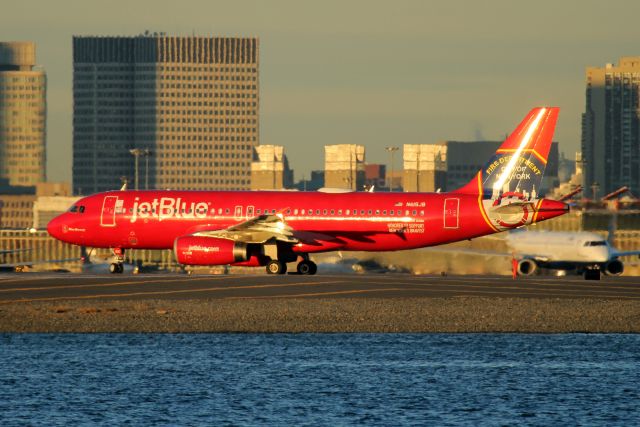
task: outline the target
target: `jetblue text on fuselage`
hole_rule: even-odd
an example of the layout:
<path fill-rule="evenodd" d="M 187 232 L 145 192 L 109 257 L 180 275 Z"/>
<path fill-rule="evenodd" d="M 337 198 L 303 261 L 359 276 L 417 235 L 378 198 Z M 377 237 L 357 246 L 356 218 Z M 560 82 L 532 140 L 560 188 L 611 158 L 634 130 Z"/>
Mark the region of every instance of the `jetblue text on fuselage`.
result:
<path fill-rule="evenodd" d="M 132 223 L 136 222 L 138 218 L 156 218 L 160 221 L 172 218 L 205 218 L 208 210 L 208 202 L 183 202 L 182 198 L 164 197 L 159 199 L 155 198 L 151 202 L 141 201 L 136 196 L 133 206 L 133 210 L 130 221 Z"/>

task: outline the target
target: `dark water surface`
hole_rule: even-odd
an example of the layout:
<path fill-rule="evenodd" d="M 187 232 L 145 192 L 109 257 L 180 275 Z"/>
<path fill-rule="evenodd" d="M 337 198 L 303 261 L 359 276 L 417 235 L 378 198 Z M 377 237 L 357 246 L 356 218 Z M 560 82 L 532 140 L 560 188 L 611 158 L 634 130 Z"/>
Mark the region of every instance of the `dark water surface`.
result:
<path fill-rule="evenodd" d="M 640 425 L 640 335 L 396 334 L 124 334 L 110 335 L 40 334 L 36 335 L 0 334 L 0 425 L 49 424 L 272 425 L 458 425 L 510 425 Z"/>

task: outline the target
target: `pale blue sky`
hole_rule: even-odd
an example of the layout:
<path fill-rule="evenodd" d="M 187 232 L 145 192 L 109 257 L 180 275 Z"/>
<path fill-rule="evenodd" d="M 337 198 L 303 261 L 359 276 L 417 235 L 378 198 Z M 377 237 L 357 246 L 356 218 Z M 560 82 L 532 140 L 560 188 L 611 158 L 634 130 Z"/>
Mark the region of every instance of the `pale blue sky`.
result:
<path fill-rule="evenodd" d="M 72 35 L 136 35 L 146 30 L 163 31 L 171 35 L 205 35 L 256 36 L 260 37 L 261 143 L 284 145 L 298 180 L 305 172 L 323 167 L 323 144 L 356 143 L 366 145 L 368 162 L 388 162 L 383 146 L 435 142 L 442 139 L 498 139 L 513 128 L 533 105 L 556 105 L 562 108 L 556 134 L 561 150 L 571 156 L 580 146 L 580 116 L 584 107 L 584 67 L 601 66 L 622 56 L 640 55 L 640 2 L 628 1 L 448 1 L 188 1 L 119 1 L 21 1 L 5 1 L 0 11 L 0 41 L 29 40 L 37 42 L 37 62 L 45 67 L 48 75 L 48 175 L 50 180 L 71 180 L 72 113 L 72 75 L 71 42 Z"/>

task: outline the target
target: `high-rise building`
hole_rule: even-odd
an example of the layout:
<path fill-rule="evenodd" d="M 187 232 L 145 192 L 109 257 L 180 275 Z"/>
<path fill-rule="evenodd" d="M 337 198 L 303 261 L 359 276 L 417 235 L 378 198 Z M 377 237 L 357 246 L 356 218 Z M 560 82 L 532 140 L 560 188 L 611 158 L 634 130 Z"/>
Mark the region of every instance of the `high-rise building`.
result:
<path fill-rule="evenodd" d="M 163 34 L 147 34 L 135 37 L 73 37 L 74 79 L 74 142 L 73 185 L 75 194 L 88 193 L 116 189 L 121 186 L 121 177 L 126 177 L 132 187 L 136 173 L 134 157 L 138 157 L 138 179 L 140 188 L 198 189 L 203 190 L 228 189 L 249 189 L 253 148 L 259 144 L 259 79 L 259 47 L 257 38 L 193 37 L 170 37 Z"/>
<path fill-rule="evenodd" d="M 284 146 L 263 145 L 255 147 L 254 158 L 251 164 L 251 190 L 278 190 L 291 188 L 293 184 L 293 171 L 290 169 L 287 157 L 284 153 Z"/>
<path fill-rule="evenodd" d="M 45 150 L 46 132 L 46 76 L 43 70 L 35 66 L 35 44 L 31 42 L 0 42 L 0 179 L 7 179 L 10 186 L 33 186 L 45 180 L 46 156 Z"/>
<path fill-rule="evenodd" d="M 339 188 L 355 190 L 363 190 L 365 182 L 365 149 L 363 145 L 349 144 L 325 145 L 325 172 L 324 177 L 325 183 L 325 187 L 332 188 Z"/>
<path fill-rule="evenodd" d="M 585 111 L 582 117 L 582 159 L 584 163 L 583 186 L 587 189 L 595 189 L 597 197 L 623 186 L 629 186 L 633 192 L 640 190 L 640 122 L 639 117 L 640 57 L 621 57 L 618 66 L 609 63 L 604 67 L 587 67 L 586 72 L 586 100 Z"/>

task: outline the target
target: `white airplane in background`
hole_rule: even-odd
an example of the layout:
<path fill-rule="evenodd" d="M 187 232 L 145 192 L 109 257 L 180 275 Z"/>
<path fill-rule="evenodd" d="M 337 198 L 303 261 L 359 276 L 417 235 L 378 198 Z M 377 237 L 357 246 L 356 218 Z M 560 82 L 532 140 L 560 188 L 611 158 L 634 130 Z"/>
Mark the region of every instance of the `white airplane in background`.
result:
<path fill-rule="evenodd" d="M 608 241 L 596 233 L 588 232 L 520 231 L 515 231 L 508 234 L 505 239 L 507 244 L 513 252 L 510 256 L 514 256 L 518 260 L 517 273 L 524 276 L 535 274 L 540 269 L 575 270 L 579 274 L 583 274 L 586 280 L 599 280 L 602 272 L 607 275 L 616 276 L 622 274 L 624 270 L 624 264 L 620 257 L 640 255 L 640 250 L 630 251 L 619 251 Z"/>
<path fill-rule="evenodd" d="M 517 275 L 528 276 L 540 273 L 543 269 L 569 271 L 574 271 L 578 274 L 583 275 L 586 280 L 599 280 L 602 273 L 612 276 L 617 276 L 622 274 L 624 270 L 624 264 L 620 257 L 640 255 L 640 250 L 630 251 L 618 251 L 611 243 L 614 233 L 610 233 L 611 239 L 608 241 L 598 234 L 590 232 L 566 232 L 544 231 L 515 230 L 506 234 L 503 239 L 509 248 L 510 252 L 504 252 L 476 249 L 434 249 L 434 251 L 441 251 L 486 256 L 502 256 L 512 258 L 518 262 L 515 267 Z"/>

